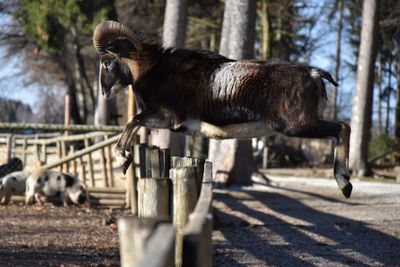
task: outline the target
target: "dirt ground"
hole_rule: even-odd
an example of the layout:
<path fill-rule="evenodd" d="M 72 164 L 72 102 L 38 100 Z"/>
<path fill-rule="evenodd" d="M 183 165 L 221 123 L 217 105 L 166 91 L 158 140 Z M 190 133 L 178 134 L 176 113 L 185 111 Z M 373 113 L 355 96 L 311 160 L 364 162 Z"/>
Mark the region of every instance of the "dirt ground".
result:
<path fill-rule="evenodd" d="M 253 187 L 233 188 L 226 190 L 216 189 L 214 193 L 214 202 L 215 228 L 213 232 L 214 266 L 400 266 L 400 184 L 353 181 L 354 188 L 352 197 L 348 199 L 343 198 L 333 179 L 295 178 L 268 175 L 268 185 L 261 178 Z M 111 213 L 107 210 L 88 209 L 84 207 L 55 207 L 49 204 L 42 206 L 27 206 L 11 204 L 7 206 L 0 206 L 0 266 L 119 266 L 118 234 L 115 225 L 107 223 Z"/>
<path fill-rule="evenodd" d="M 213 232 L 214 258 L 214 266 L 380 266 L 400 266 L 400 184 L 353 181 L 353 193 L 351 199 L 345 199 L 332 179 L 302 178 L 292 178 L 267 175 L 269 181 L 260 180 L 254 186 L 227 190 L 215 190 L 214 197 L 215 228 Z"/>
<path fill-rule="evenodd" d="M 110 212 L 106 210 L 98 210 L 81 207 L 56 207 L 49 204 L 42 206 L 27 206 L 13 204 L 6 206 L 0 206 L 0 266 L 106 266 L 119 266 L 118 234 L 115 225 L 107 223 L 107 218 L 110 218 Z"/>

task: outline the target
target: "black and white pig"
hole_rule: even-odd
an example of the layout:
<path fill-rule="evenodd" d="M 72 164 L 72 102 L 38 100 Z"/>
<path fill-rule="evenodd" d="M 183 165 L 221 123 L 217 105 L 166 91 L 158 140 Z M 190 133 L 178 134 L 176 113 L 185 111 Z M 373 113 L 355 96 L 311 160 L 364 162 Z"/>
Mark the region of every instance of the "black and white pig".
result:
<path fill-rule="evenodd" d="M 55 171 L 49 171 L 39 170 L 34 172 L 27 178 L 26 185 L 26 198 L 25 200 L 26 204 L 32 204 L 35 199 L 39 204 L 43 204 L 41 197 L 59 197 L 64 205 L 64 206 L 68 206 L 68 199 L 77 204 L 83 204 L 87 199 L 86 195 L 86 191 L 84 187 L 77 178 L 69 174 L 59 172 Z"/>
<path fill-rule="evenodd" d="M 7 175 L 0 179 L 0 203 L 3 204 L 8 204 L 10 200 L 12 195 L 24 195 L 24 194 L 26 190 L 26 180 L 30 173 L 25 171 L 16 171 L 18 172 L 13 172 Z"/>

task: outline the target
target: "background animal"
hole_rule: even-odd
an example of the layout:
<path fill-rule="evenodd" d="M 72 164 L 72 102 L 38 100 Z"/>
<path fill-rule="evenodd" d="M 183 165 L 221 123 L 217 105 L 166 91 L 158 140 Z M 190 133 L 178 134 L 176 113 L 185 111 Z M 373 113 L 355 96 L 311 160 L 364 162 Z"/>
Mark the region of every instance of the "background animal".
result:
<path fill-rule="evenodd" d="M 86 195 L 86 191 L 83 185 L 81 185 L 79 179 L 69 174 L 59 172 L 55 171 L 47 171 L 38 169 L 40 170 L 35 171 L 27 178 L 26 185 L 26 204 L 32 204 L 35 199 L 39 204 L 43 204 L 41 197 L 59 197 L 62 202 L 64 206 L 68 205 L 68 199 L 77 204 L 83 204 L 87 199 Z"/>
<path fill-rule="evenodd" d="M 24 195 L 24 194 L 26 190 L 26 180 L 30 173 L 25 171 L 20 171 L 18 172 L 13 172 L 0 179 L 0 200 L 1 204 L 8 204 L 12 195 Z"/>
<path fill-rule="evenodd" d="M 0 177 L 3 177 L 10 173 L 23 170 L 23 165 L 22 161 L 18 158 L 11 158 L 6 164 L 0 165 Z"/>

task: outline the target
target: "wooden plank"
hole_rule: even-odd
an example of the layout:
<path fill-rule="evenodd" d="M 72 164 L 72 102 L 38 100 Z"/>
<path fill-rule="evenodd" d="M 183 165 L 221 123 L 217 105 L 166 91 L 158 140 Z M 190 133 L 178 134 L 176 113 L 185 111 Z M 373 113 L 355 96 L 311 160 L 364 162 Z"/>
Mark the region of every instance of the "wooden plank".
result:
<path fill-rule="evenodd" d="M 63 159 L 58 160 L 54 162 L 47 164 L 42 168 L 46 169 L 50 169 L 58 166 L 73 159 L 86 155 L 101 148 L 103 148 L 109 145 L 114 143 L 118 140 L 119 136 L 115 136 L 111 138 L 95 144 L 87 148 L 77 151 L 73 154 L 69 155 Z"/>
<path fill-rule="evenodd" d="M 108 192 L 103 193 L 91 192 L 89 194 L 91 198 L 104 199 L 115 199 L 124 200 L 125 198 L 125 194 L 107 193 Z"/>
<path fill-rule="evenodd" d="M 42 160 L 43 164 L 46 164 L 47 162 L 47 146 L 43 144 L 42 146 L 41 144 L 41 148 Z"/>
<path fill-rule="evenodd" d="M 155 223 L 151 223 L 151 221 L 147 220 L 140 220 L 133 216 L 122 218 L 118 219 L 118 229 L 119 235 L 120 245 L 121 267 L 125 267 L 138 266 L 138 263 L 142 258 L 144 254 L 146 246 L 146 242 L 155 227 Z"/>
<path fill-rule="evenodd" d="M 10 134 L 8 138 L 7 145 L 7 162 L 12 158 L 15 156 L 14 153 L 14 135 L 12 134 Z"/>
<path fill-rule="evenodd" d="M 267 169 L 268 165 L 268 148 L 266 145 L 263 149 L 263 165 L 262 163 L 263 169 Z"/>
<path fill-rule="evenodd" d="M 149 150 L 150 164 L 150 176 L 147 177 L 161 177 L 161 171 L 160 156 L 160 152 L 159 148 L 152 148 Z"/>
<path fill-rule="evenodd" d="M 139 147 L 139 153 L 140 171 L 140 178 L 146 177 L 146 149 L 148 148 L 147 144 L 140 144 Z"/>
<path fill-rule="evenodd" d="M 67 150 L 66 143 L 65 141 L 61 141 L 61 158 L 64 159 L 67 155 Z M 62 165 L 63 167 L 63 172 L 69 172 L 69 168 L 68 161 L 64 161 Z"/>
<path fill-rule="evenodd" d="M 173 226 L 169 224 L 162 224 L 158 225 L 151 236 L 148 241 L 142 258 L 136 266 L 155 267 L 170 267 L 175 265 L 175 230 Z"/>
<path fill-rule="evenodd" d="M 100 149 L 101 161 L 102 172 L 103 178 L 103 182 L 105 187 L 110 187 L 108 176 L 106 161 L 105 153 L 105 149 L 104 147 Z"/>
<path fill-rule="evenodd" d="M 97 192 L 98 193 L 107 193 L 112 194 L 110 193 L 121 194 L 125 194 L 126 190 L 125 188 L 119 188 L 115 187 L 111 188 L 101 187 L 89 187 L 86 189 L 90 192 L 88 193 L 93 193 Z"/>
<path fill-rule="evenodd" d="M 93 200 L 91 197 L 90 202 L 90 204 L 93 205 L 103 205 L 108 206 L 108 205 L 124 207 L 125 205 L 125 200 L 124 198 L 118 199 L 98 199 L 94 198 Z"/>
<path fill-rule="evenodd" d="M 139 218 L 169 218 L 169 184 L 168 179 L 162 178 L 142 178 L 137 182 L 138 188 L 138 214 Z"/>
<path fill-rule="evenodd" d="M 23 138 L 22 151 L 22 156 L 23 166 L 26 166 L 27 162 L 27 139 L 25 138 Z"/>
<path fill-rule="evenodd" d="M 39 146 L 37 145 L 34 146 L 35 160 L 36 160 L 35 164 L 37 167 L 41 167 L 42 166 L 42 162 L 40 158 Z"/>
<path fill-rule="evenodd" d="M 79 175 L 80 179 L 85 186 L 87 186 L 86 176 L 86 172 L 85 163 L 82 157 L 79 157 L 78 159 L 80 168 L 80 172 Z"/>
<path fill-rule="evenodd" d="M 137 215 L 138 213 L 138 207 L 137 186 L 137 179 L 135 173 L 136 167 L 136 163 L 137 162 L 133 161 L 129 167 L 126 173 L 126 189 L 127 187 L 126 196 L 126 201 L 127 207 L 130 207 L 132 215 Z M 133 160 L 136 157 L 135 152 L 137 153 L 139 151 L 135 148 L 138 146 L 134 145 L 131 149 L 132 156 Z"/>
<path fill-rule="evenodd" d="M 60 159 L 62 158 L 61 143 L 62 142 L 57 142 L 56 144 L 57 154 L 57 158 Z M 59 166 L 59 171 L 62 172 L 63 170 L 62 165 Z"/>
<path fill-rule="evenodd" d="M 95 186 L 94 178 L 93 165 L 92 155 L 93 154 L 89 153 L 87 155 L 88 168 L 88 172 L 90 181 L 90 186 Z M 89 139 L 87 138 L 84 139 L 85 149 L 88 149 L 90 146 Z"/>
<path fill-rule="evenodd" d="M 193 222 L 199 226 L 199 231 L 193 232 L 183 232 L 183 239 L 182 266 L 187 267 L 212 267 L 212 217 L 210 213 L 207 217 L 200 217 L 193 219 Z"/>
<path fill-rule="evenodd" d="M 166 148 L 167 149 L 162 149 L 160 150 L 161 172 L 161 177 L 169 177 L 169 171 L 171 167 L 171 160 L 170 153 L 170 149 Z"/>
<path fill-rule="evenodd" d="M 74 176 L 77 176 L 78 172 L 77 171 L 77 164 L 76 159 L 73 159 L 72 162 L 72 172 Z M 70 150 L 69 150 L 72 155 L 75 151 L 75 149 L 73 145 L 70 145 Z"/>
<path fill-rule="evenodd" d="M 28 129 L 31 130 L 38 130 L 61 131 L 78 131 L 82 132 L 101 131 L 122 132 L 124 128 L 123 126 L 118 126 L 84 125 L 76 125 L 54 124 L 40 124 L 34 123 L 30 124 L 24 123 L 6 123 L 0 122 L 0 129 L 4 129 L 11 130 L 9 129 L 18 130 Z M 38 137 L 44 136 L 44 137 L 52 135 L 50 134 L 39 134 Z M 37 137 L 37 134 L 33 135 Z"/>
<path fill-rule="evenodd" d="M 72 135 L 64 136 L 65 135 L 57 136 L 52 138 L 42 139 L 33 140 L 29 140 L 28 144 L 35 145 L 33 144 L 44 145 L 49 145 L 62 141 L 68 142 L 81 141 L 86 139 L 90 139 L 103 136 L 106 134 L 110 134 L 113 132 L 94 132 L 90 133 Z"/>
<path fill-rule="evenodd" d="M 113 168 L 112 161 L 112 153 L 111 146 L 107 146 L 106 149 L 106 155 L 107 165 L 108 173 L 109 183 L 110 187 L 114 187 L 115 183 L 114 182 Z M 106 136 L 105 139 L 108 139 L 108 136 Z"/>

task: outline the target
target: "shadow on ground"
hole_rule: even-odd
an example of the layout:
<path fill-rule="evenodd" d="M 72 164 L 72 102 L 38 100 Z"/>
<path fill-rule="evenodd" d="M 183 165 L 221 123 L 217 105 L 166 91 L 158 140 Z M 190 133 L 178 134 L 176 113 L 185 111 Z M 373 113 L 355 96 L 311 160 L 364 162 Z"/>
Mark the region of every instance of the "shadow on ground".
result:
<path fill-rule="evenodd" d="M 214 244 L 215 253 L 214 266 L 246 266 L 250 265 L 259 266 L 343 266 L 400 266 L 400 240 L 393 236 L 374 229 L 372 225 L 366 222 L 354 220 L 312 208 L 298 200 L 281 193 L 245 190 L 246 197 L 237 198 L 234 193 L 215 193 L 214 198 L 226 206 L 231 208 L 234 212 L 229 212 L 219 209 L 215 209 L 215 215 L 221 223 L 215 230 L 222 236 Z M 357 205 L 345 203 L 341 203 L 335 199 L 312 193 L 313 197 L 342 206 L 353 205 L 352 209 L 358 209 Z M 245 214 L 251 218 L 263 222 L 263 224 L 253 225 L 249 223 L 237 214 Z M 251 202 L 257 202 L 258 210 L 251 208 Z M 397 223 L 397 237 L 400 230 Z M 290 219 L 285 221 L 282 217 Z M 303 223 L 292 223 L 300 221 Z"/>

